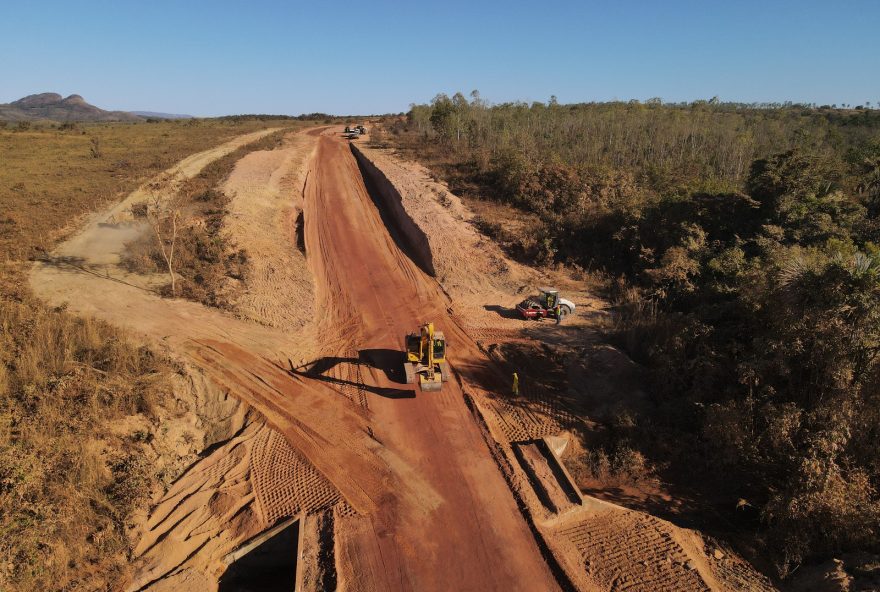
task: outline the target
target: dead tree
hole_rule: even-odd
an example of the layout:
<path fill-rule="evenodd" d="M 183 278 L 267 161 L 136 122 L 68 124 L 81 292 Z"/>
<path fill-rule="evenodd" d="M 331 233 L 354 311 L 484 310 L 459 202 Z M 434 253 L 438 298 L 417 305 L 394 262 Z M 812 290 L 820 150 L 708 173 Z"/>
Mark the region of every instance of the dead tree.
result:
<path fill-rule="evenodd" d="M 159 244 L 161 254 L 166 264 L 171 284 L 172 296 L 176 296 L 176 276 L 174 272 L 174 257 L 180 219 L 180 211 L 172 201 L 163 205 L 158 195 L 154 196 L 152 203 L 147 209 L 147 219 L 155 234 Z"/>

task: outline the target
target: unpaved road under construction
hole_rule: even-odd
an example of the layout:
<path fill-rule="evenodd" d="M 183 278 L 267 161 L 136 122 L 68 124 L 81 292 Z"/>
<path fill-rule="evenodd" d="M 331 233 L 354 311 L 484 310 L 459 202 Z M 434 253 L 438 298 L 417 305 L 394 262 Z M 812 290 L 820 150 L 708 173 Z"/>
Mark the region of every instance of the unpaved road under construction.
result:
<path fill-rule="evenodd" d="M 390 468 L 387 490 L 367 514 L 351 518 L 349 528 L 340 530 L 336 543 L 341 560 L 351 565 L 354 589 L 405 590 L 553 590 L 556 585 L 468 408 L 457 381 L 446 383 L 440 393 L 422 393 L 402 381 L 403 336 L 428 319 L 447 331 L 452 360 L 480 353 L 446 315 L 447 299 L 435 282 L 402 252 L 381 219 L 347 144 L 329 136 L 321 136 L 305 188 L 305 245 L 316 282 L 320 333 L 331 338 L 316 364 L 346 363 L 350 351 L 366 361 L 362 377 L 373 437 L 397 456 Z"/>
<path fill-rule="evenodd" d="M 365 148 L 357 157 L 335 129 L 324 128 L 289 134 L 282 148 L 251 153 L 240 160 L 224 189 L 232 198 L 224 228 L 236 245 L 255 257 L 233 314 L 178 299 L 161 298 L 154 290 L 165 278 L 127 273 L 119 264 L 127 242 L 150 229 L 131 215 L 131 206 L 149 197 L 150 184 L 87 221 L 81 230 L 35 266 L 30 279 L 35 293 L 48 302 L 128 328 L 180 361 L 192 386 L 173 404 L 196 409 L 195 416 L 165 417 L 182 439 L 191 428 L 205 435 L 206 450 L 161 493 L 132 527 L 134 568 L 123 589 L 186 592 L 216 590 L 230 564 L 293 518 L 302 518 L 301 583 L 305 590 L 395 591 L 472 590 L 773 590 L 768 581 L 728 550 L 722 551 L 696 533 L 641 513 L 582 496 L 542 437 L 563 433 L 556 404 L 529 384 L 531 404 L 510 396 L 493 347 L 516 339 L 582 338 L 596 300 L 568 285 L 580 311 L 561 328 L 525 322 L 491 311 L 512 303 L 546 278 L 505 258 L 497 246 L 467 223 L 472 213 L 417 166 Z M 403 336 L 427 321 L 446 333 L 453 378 L 438 392 L 425 393 L 403 381 Z M 208 163 L 267 133 L 258 131 L 186 159 L 162 175 L 164 197 Z"/>
<path fill-rule="evenodd" d="M 320 334 L 332 336 L 330 349 L 322 352 L 323 360 L 345 359 L 346 352 L 357 351 L 367 362 L 363 378 L 374 437 L 399 457 L 399 466 L 393 467 L 386 497 L 377 501 L 376 511 L 351 519 L 351 528 L 337 539 L 337 549 L 351 565 L 353 576 L 367 588 L 386 590 L 551 590 L 557 587 L 464 399 L 458 381 L 447 382 L 440 393 L 422 393 L 403 383 L 402 362 L 403 336 L 424 321 L 432 321 L 446 332 L 454 368 L 457 360 L 482 355 L 447 314 L 448 300 L 436 283 L 398 247 L 367 190 L 348 144 L 324 135 L 320 140 L 305 189 L 305 244 L 316 283 Z M 398 485 L 410 480 L 410 472 L 418 476 L 418 487 L 407 489 Z"/>
<path fill-rule="evenodd" d="M 126 218 L 126 202 L 88 222 L 84 230 L 60 248 L 53 259 L 36 265 L 32 278 L 33 289 L 46 300 L 126 326 L 170 347 L 231 395 L 248 403 L 336 488 L 350 508 L 337 516 L 334 531 L 338 585 L 349 590 L 551 590 L 559 588 L 490 451 L 488 440 L 467 404 L 457 379 L 445 384 L 440 393 L 423 393 L 403 383 L 402 352 L 404 335 L 429 320 L 446 332 L 454 370 L 460 363 L 472 366 L 483 354 L 447 314 L 449 300 L 435 281 L 401 249 L 407 241 L 383 222 L 376 196 L 369 193 L 349 145 L 334 134 L 317 130 L 304 188 L 304 245 L 315 288 L 313 347 L 302 364 L 304 340 L 188 302 L 160 298 L 114 264 L 135 223 Z M 245 501 L 232 499 L 228 484 L 204 500 L 185 492 L 159 503 L 150 518 L 146 534 L 138 548 L 143 566 L 130 589 L 152 585 L 198 562 L 199 554 L 218 558 L 264 525 L 243 520 Z M 244 535 L 227 537 L 216 534 L 224 528 L 241 529 Z M 189 521 L 198 523 L 182 536 L 174 533 Z M 350 400 L 339 396 L 340 388 L 357 392 Z"/>

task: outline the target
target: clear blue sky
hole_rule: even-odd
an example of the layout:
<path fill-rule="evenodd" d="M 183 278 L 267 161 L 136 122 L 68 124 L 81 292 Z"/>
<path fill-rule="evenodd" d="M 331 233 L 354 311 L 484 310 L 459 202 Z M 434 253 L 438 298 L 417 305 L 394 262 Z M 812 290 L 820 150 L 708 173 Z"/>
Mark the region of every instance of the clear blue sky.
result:
<path fill-rule="evenodd" d="M 0 103 L 38 92 L 78 93 L 100 108 L 173 112 L 204 116 L 237 113 L 377 113 L 405 111 L 410 103 L 429 101 L 436 93 L 478 90 L 490 102 L 545 100 L 554 94 L 563 102 L 660 97 L 670 102 L 718 96 L 723 100 L 880 104 L 880 0 L 727 1 L 697 0 L 570 2 L 452 0 L 422 4 L 384 0 L 355 2 L 255 0 L 244 2 L 194 0 L 127 2 L 123 0 L 101 2 L 0 0 Z"/>

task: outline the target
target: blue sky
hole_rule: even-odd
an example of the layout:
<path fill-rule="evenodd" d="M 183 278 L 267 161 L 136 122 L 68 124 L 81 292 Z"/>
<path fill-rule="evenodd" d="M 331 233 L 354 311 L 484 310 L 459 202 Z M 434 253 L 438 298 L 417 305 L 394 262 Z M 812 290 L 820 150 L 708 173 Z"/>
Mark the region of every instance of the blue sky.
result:
<path fill-rule="evenodd" d="M 78 93 L 101 108 L 174 112 L 205 116 L 238 113 L 377 113 L 405 111 L 411 102 L 428 102 L 436 93 L 478 90 L 490 102 L 546 100 L 554 94 L 563 102 L 660 97 L 670 102 L 719 96 L 722 100 L 880 104 L 880 0 L 726 2 L 677 0 L 598 2 L 447 1 L 425 4 L 385 1 L 335 2 L 251 1 L 31 2 L 0 0 L 0 103 L 38 92 Z"/>

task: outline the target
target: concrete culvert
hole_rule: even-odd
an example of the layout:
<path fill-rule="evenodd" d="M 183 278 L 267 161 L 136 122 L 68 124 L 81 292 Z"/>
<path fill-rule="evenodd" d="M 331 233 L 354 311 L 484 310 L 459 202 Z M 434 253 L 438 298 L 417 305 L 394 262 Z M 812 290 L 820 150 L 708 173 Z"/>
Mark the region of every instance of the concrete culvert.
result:
<path fill-rule="evenodd" d="M 220 579 L 218 587 L 219 592 L 291 592 L 295 589 L 298 551 L 299 522 L 295 521 L 277 530 L 273 529 L 261 535 L 235 553 L 237 557 Z"/>

